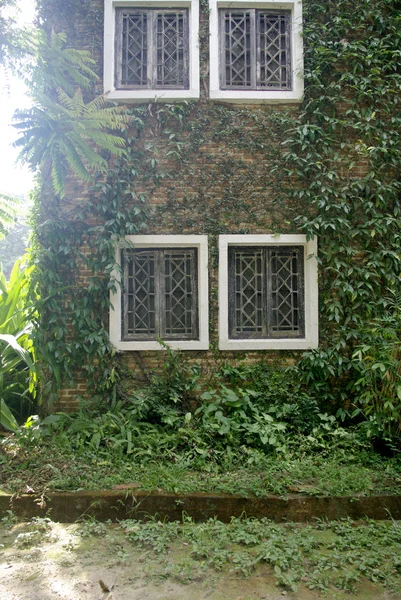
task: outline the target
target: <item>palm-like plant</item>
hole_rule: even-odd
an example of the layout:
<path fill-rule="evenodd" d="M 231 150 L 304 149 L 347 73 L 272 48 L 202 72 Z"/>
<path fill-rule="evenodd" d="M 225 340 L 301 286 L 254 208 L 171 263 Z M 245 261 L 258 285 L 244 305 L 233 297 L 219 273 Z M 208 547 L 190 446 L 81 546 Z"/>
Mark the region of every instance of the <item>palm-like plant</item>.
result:
<path fill-rule="evenodd" d="M 121 123 L 121 116 L 114 107 L 107 107 L 103 95 L 86 104 L 79 88 L 71 97 L 59 87 L 57 101 L 45 95 L 40 96 L 37 105 L 27 111 L 17 111 L 14 116 L 19 122 L 15 125 L 22 133 L 15 145 L 21 149 L 20 158 L 29 163 L 31 168 L 35 169 L 41 166 L 50 171 L 54 191 L 62 197 L 64 193 L 64 183 L 69 167 L 80 180 L 87 182 L 92 180 L 94 172 L 106 171 L 107 162 L 96 149 L 100 148 L 116 155 L 122 155 L 125 140 L 108 131 L 118 128 Z"/>
<path fill-rule="evenodd" d="M 8 283 L 6 280 L 4 274 L 0 272 L 0 425 L 8 429 L 14 430 L 18 425 L 13 415 L 9 409 L 19 407 L 22 399 L 33 393 L 36 374 L 34 365 L 32 341 L 30 336 L 32 315 L 27 300 L 29 281 L 29 270 L 23 269 L 19 259 L 13 267 Z"/>
<path fill-rule="evenodd" d="M 121 130 L 127 120 L 121 109 L 109 104 L 103 96 L 98 96 L 94 100 L 86 101 L 81 90 L 89 90 L 97 80 L 97 75 L 92 69 L 94 63 L 87 52 L 64 47 L 66 43 L 64 34 L 54 34 L 48 42 L 41 33 L 28 48 L 35 61 L 26 68 L 26 79 L 33 106 L 31 109 L 15 112 L 15 126 L 22 134 L 15 144 L 20 150 L 19 159 L 30 166 L 31 170 L 44 169 L 45 176 L 50 173 L 54 191 L 61 197 L 64 195 L 64 182 L 69 169 L 82 181 L 90 181 L 94 174 L 107 169 L 107 161 L 101 156 L 102 150 L 118 156 L 123 155 L 125 142 L 116 132 Z"/>

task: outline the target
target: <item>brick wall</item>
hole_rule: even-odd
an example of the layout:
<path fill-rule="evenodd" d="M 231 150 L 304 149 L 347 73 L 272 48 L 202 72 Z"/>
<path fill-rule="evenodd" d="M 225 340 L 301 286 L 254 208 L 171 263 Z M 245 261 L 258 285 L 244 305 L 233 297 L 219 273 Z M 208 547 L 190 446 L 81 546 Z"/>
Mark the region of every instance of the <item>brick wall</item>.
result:
<path fill-rule="evenodd" d="M 175 134 L 187 149 L 182 157 L 178 159 L 169 153 L 170 147 L 167 136 L 156 118 L 157 105 L 149 105 L 148 128 L 138 136 L 134 131 L 137 150 L 146 154 L 149 144 L 157 151 L 158 171 L 170 175 L 156 183 L 150 179 L 145 186 L 140 179 L 136 190 L 147 196 L 150 217 L 146 227 L 141 233 L 152 234 L 210 234 L 210 260 L 209 277 L 211 305 L 210 330 L 212 344 L 217 342 L 217 308 L 216 304 L 217 276 L 217 257 L 216 236 L 220 233 L 299 233 L 293 220 L 300 208 L 293 205 L 286 191 L 293 183 L 276 175 L 280 138 L 269 139 L 269 132 L 265 132 L 265 147 L 246 145 L 247 140 L 261 138 L 261 120 L 278 110 L 297 111 L 297 107 L 248 107 L 246 113 L 240 108 L 228 108 L 238 119 L 237 130 L 233 136 L 215 135 L 227 126 L 227 115 L 215 110 L 215 105 L 207 100 L 207 82 L 203 82 L 201 99 L 194 107 L 188 119 L 199 119 L 200 114 L 204 114 L 201 130 L 203 141 L 199 146 L 191 144 L 188 132 L 177 127 Z M 102 29 L 103 0 L 85 0 L 82 11 L 77 10 L 68 24 L 55 16 L 59 29 L 70 29 L 72 42 L 90 50 L 96 59 L 99 73 L 102 69 Z M 256 362 L 262 359 L 273 362 L 292 362 L 297 354 L 270 351 L 217 353 L 213 350 L 188 353 L 189 359 L 202 365 L 205 376 L 216 368 L 219 361 L 241 361 Z M 125 367 L 133 371 L 138 385 L 146 384 L 152 374 L 161 368 L 164 352 L 126 352 L 119 357 Z M 85 395 L 86 383 L 83 374 L 78 372 L 74 388 L 63 388 L 59 395 L 59 409 L 72 410 L 78 406 L 77 396 Z M 70 179 L 63 207 L 67 219 L 75 209 L 88 198 L 88 190 Z M 367 164 L 358 162 L 351 174 L 344 158 L 344 176 L 361 176 L 366 172 Z M 79 284 L 85 286 L 91 273 L 83 268 L 79 275 Z M 80 248 L 84 252 L 90 252 L 90 239 L 86 248 Z M 94 35 L 93 20 L 99 25 Z M 207 71 L 207 65 L 202 64 L 201 73 Z M 201 49 L 201 56 L 206 56 L 205 51 Z M 259 119 L 252 118 L 257 114 Z"/>

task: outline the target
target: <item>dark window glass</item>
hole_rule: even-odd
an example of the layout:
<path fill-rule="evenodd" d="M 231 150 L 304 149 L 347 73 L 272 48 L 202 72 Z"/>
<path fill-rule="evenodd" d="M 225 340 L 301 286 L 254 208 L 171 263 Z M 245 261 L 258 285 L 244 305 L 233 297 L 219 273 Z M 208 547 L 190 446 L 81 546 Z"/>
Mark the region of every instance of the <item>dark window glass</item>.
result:
<path fill-rule="evenodd" d="M 154 89 L 189 89 L 189 80 L 188 57 L 189 53 L 188 32 L 188 9 L 179 10 L 141 9 L 132 8 L 128 9 L 116 9 L 116 89 L 123 89 L 149 88 Z"/>
<path fill-rule="evenodd" d="M 229 247 L 229 324 L 230 338 L 267 338 L 304 337 L 304 278 L 303 247 Z"/>
<path fill-rule="evenodd" d="M 198 339 L 197 248 L 171 249 L 159 249 L 142 249 L 126 250 L 122 252 L 123 285 L 122 302 L 122 340 L 155 340 L 159 338 L 169 340 Z"/>
<path fill-rule="evenodd" d="M 290 11 L 280 11 L 248 9 L 220 9 L 220 49 L 221 71 L 221 89 L 278 90 L 291 90 L 291 60 Z"/>

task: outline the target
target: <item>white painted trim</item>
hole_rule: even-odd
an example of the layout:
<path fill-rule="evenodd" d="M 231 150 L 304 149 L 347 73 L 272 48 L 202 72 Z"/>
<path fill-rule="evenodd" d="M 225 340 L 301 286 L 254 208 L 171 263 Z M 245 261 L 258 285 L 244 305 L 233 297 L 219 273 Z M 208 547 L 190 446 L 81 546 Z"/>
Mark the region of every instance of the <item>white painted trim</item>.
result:
<path fill-rule="evenodd" d="M 302 100 L 304 90 L 303 71 L 302 8 L 302 1 L 283 2 L 278 0 L 254 0 L 250 2 L 244 2 L 240 0 L 221 1 L 217 0 L 209 0 L 210 16 L 210 98 L 227 102 L 252 104 L 267 103 L 275 104 L 298 103 Z M 273 8 L 284 10 L 291 10 L 292 16 L 291 24 L 292 38 L 291 42 L 293 71 L 292 78 L 293 89 L 289 91 L 249 90 L 220 90 L 220 68 L 218 8 L 236 7 L 241 8 Z"/>
<path fill-rule="evenodd" d="M 318 298 L 317 239 L 307 241 L 305 235 L 298 234 L 290 235 L 286 234 L 280 235 L 264 234 L 266 235 L 219 235 L 219 349 L 224 350 L 304 350 L 318 347 Z M 281 245 L 285 246 L 296 245 L 304 247 L 305 308 L 305 337 L 297 339 L 292 338 L 270 339 L 230 339 L 228 327 L 228 249 L 229 245 L 242 246 L 277 246 Z"/>
<path fill-rule="evenodd" d="M 142 248 L 160 248 L 164 247 L 175 248 L 189 248 L 193 247 L 198 249 L 198 295 L 199 317 L 199 340 L 166 341 L 166 345 L 173 349 L 188 350 L 205 350 L 209 349 L 208 284 L 208 240 L 207 235 L 135 235 L 126 237 L 126 242 L 119 244 L 116 250 L 116 262 L 119 266 L 121 262 L 121 249 L 129 247 Z M 121 341 L 121 295 L 120 274 L 116 270 L 111 276 L 116 282 L 116 292 L 110 294 L 111 305 L 109 330 L 111 343 L 119 350 L 124 351 L 153 350 L 161 350 L 165 349 L 156 341 Z"/>
<path fill-rule="evenodd" d="M 104 88 L 104 94 L 111 100 L 129 103 L 165 101 L 169 102 L 179 100 L 199 98 L 199 0 L 132 0 L 105 0 L 104 9 L 104 72 L 103 76 Z M 184 90 L 143 89 L 139 90 L 116 90 L 114 85 L 115 53 L 115 8 L 124 6 L 128 7 L 157 8 L 188 8 L 189 12 L 189 90 Z"/>

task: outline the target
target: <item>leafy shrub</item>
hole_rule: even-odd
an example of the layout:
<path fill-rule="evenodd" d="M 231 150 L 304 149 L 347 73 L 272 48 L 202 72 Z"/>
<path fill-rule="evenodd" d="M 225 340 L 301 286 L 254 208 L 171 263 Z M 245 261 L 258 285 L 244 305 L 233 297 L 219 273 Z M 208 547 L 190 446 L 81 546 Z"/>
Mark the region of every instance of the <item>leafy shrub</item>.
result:
<path fill-rule="evenodd" d="M 196 389 L 198 380 L 200 376 L 200 367 L 196 364 L 190 364 L 182 352 L 172 350 L 165 345 L 166 356 L 160 373 L 152 374 L 149 385 L 139 390 L 131 390 L 126 399 L 133 414 L 140 421 L 147 421 L 151 423 L 168 425 L 172 426 L 180 420 L 182 415 L 188 411 L 191 403 L 191 393 Z"/>
<path fill-rule="evenodd" d="M 1 403 L 0 418 L 0 425 L 15 431 L 18 425 L 14 417 L 25 418 L 32 407 L 35 377 L 32 340 L 30 334 L 32 326 L 32 310 L 27 300 L 29 281 L 29 270 L 23 268 L 21 260 L 17 260 L 13 268 L 8 283 L 2 271 L 0 274 L 0 399 Z"/>
<path fill-rule="evenodd" d="M 356 408 L 354 415 L 362 413 L 366 419 L 364 427 L 369 433 L 380 437 L 393 436 L 399 436 L 401 429 L 401 313 L 400 298 L 387 298 L 388 311 L 385 316 L 374 319 L 370 325 L 365 331 L 365 342 L 354 352 L 353 359 L 359 376 L 353 387 L 353 391 L 356 396 L 355 400 Z"/>

